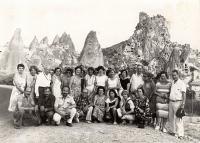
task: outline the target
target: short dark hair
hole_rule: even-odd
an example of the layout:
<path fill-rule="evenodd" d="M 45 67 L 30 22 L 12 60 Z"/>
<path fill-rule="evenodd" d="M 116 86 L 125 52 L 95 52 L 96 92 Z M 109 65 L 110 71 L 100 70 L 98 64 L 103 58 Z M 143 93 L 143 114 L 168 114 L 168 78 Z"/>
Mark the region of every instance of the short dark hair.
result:
<path fill-rule="evenodd" d="M 61 72 L 61 68 L 60 67 L 56 67 L 54 70 L 54 72 L 55 74 L 57 70 L 60 69 Z"/>
<path fill-rule="evenodd" d="M 18 64 L 17 67 L 18 70 L 21 66 L 24 70 L 25 68 L 24 64 Z"/>
<path fill-rule="evenodd" d="M 70 93 L 70 87 L 68 86 L 63 86 L 62 88 L 62 92 L 64 88 L 68 88 Z"/>
<path fill-rule="evenodd" d="M 110 92 L 113 92 L 115 95 L 115 99 L 117 96 L 117 94 L 115 90 L 114 89 L 110 89 L 109 91 L 109 95 L 110 97 Z"/>
<path fill-rule="evenodd" d="M 179 74 L 178 69 L 177 71 L 176 69 L 172 71 L 172 73 L 176 73 Z"/>
<path fill-rule="evenodd" d="M 82 73 L 82 70 L 83 72 L 82 65 L 77 66 L 75 68 L 75 73 L 77 69 L 80 69 Z"/>
<path fill-rule="evenodd" d="M 72 77 L 73 74 L 73 69 L 71 68 L 65 68 L 63 72 L 63 74 L 67 74 L 69 71 Z"/>
<path fill-rule="evenodd" d="M 100 69 L 101 71 L 101 68 L 104 72 L 105 70 L 106 69 L 102 66 L 98 66 L 97 69 L 98 73 Z"/>
<path fill-rule="evenodd" d="M 92 70 L 94 74 L 95 70 L 93 67 L 90 67 L 87 69 L 88 73 L 91 69 Z"/>
<path fill-rule="evenodd" d="M 30 72 L 34 69 L 38 75 L 39 70 L 38 70 L 37 66 L 33 65 L 34 66 L 30 66 L 29 71 Z"/>
<path fill-rule="evenodd" d="M 143 87 L 139 87 L 138 89 L 137 87 L 137 93 L 139 89 L 141 89 L 144 95 L 144 91 Z"/>
<path fill-rule="evenodd" d="M 159 74 L 159 79 L 163 73 L 164 75 L 165 73 L 165 75 L 168 80 L 169 77 L 166 71 L 161 71 Z"/>
<path fill-rule="evenodd" d="M 120 74 L 121 76 L 124 71 L 126 72 L 126 76 L 128 76 L 128 71 L 125 69 L 124 69 L 120 71 Z"/>
<path fill-rule="evenodd" d="M 105 94 L 105 88 L 102 86 L 98 86 L 97 90 L 97 94 L 98 94 L 100 89 L 104 89 L 103 90 Z"/>

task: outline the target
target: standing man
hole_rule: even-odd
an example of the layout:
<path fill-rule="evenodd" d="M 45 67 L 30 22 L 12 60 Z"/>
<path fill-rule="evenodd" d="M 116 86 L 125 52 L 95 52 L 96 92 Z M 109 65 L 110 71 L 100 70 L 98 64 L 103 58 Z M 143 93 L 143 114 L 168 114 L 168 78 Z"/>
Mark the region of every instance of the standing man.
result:
<path fill-rule="evenodd" d="M 172 136 L 173 135 L 179 137 L 177 138 L 182 138 L 184 135 L 184 131 L 183 122 L 182 118 L 180 118 L 176 117 L 176 113 L 179 108 L 180 108 L 184 109 L 186 97 L 186 87 L 185 83 L 181 80 L 179 78 L 178 72 L 177 70 L 173 70 L 172 73 L 173 83 L 172 81 L 171 91 L 169 99 L 170 99 L 169 104 L 169 121 L 171 129 Z"/>
<path fill-rule="evenodd" d="M 137 70 L 136 74 L 133 74 L 130 80 L 130 89 L 131 93 L 134 93 L 135 95 L 137 88 L 141 85 L 143 85 L 144 81 L 143 80 L 142 69 L 142 65 L 140 64 L 137 65 Z"/>
<path fill-rule="evenodd" d="M 50 87 L 51 81 L 51 76 L 48 69 L 45 67 L 44 67 L 42 72 L 40 72 L 37 76 L 37 78 L 35 84 L 35 93 L 36 95 L 35 100 L 35 104 L 38 105 L 39 100 L 43 100 L 44 96 L 44 90 L 46 87 Z"/>

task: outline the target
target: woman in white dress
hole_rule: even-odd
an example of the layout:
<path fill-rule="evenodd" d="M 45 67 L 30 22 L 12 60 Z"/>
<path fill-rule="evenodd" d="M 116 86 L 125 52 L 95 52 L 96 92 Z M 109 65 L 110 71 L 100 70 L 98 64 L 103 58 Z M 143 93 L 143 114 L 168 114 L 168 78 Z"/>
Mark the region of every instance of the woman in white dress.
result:
<path fill-rule="evenodd" d="M 57 98 L 58 98 L 62 96 L 61 93 L 61 68 L 57 67 L 58 68 L 55 68 L 53 77 L 52 78 L 52 83 L 51 88 L 52 86 L 52 92 L 56 99 Z"/>
<path fill-rule="evenodd" d="M 17 109 L 17 100 L 22 97 L 25 89 L 26 83 L 26 75 L 24 73 L 25 66 L 22 64 L 18 64 L 17 66 L 17 70 L 18 70 L 16 74 L 14 76 L 13 82 L 14 86 L 11 93 L 10 100 L 9 104 L 8 111 L 13 112 Z"/>
<path fill-rule="evenodd" d="M 92 92 L 93 94 L 95 81 L 94 68 L 90 67 L 88 69 L 88 74 L 85 76 L 86 88 L 88 90 L 88 94 L 91 95 Z"/>
<path fill-rule="evenodd" d="M 97 69 L 98 73 L 95 78 L 95 91 L 97 91 L 97 89 L 99 86 L 103 86 L 105 89 L 107 78 L 108 78 L 105 74 L 105 70 L 103 66 L 99 66 Z"/>
<path fill-rule="evenodd" d="M 120 96 L 121 96 L 122 88 L 120 82 L 119 77 L 115 74 L 114 69 L 109 69 L 107 72 L 108 77 L 106 85 L 107 89 L 107 93 L 109 93 L 110 88 L 111 89 L 115 90 L 118 94 Z"/>

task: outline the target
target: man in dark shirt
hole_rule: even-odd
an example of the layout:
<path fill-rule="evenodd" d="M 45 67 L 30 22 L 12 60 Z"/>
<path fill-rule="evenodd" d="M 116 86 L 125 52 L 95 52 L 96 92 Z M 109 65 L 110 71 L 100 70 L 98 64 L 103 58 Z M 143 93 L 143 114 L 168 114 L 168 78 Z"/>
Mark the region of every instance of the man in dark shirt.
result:
<path fill-rule="evenodd" d="M 44 95 L 43 99 L 39 100 L 39 104 L 38 102 L 40 110 L 40 115 L 42 123 L 47 123 L 49 125 L 51 124 L 53 117 L 54 113 L 54 109 L 55 97 L 51 94 L 51 90 L 50 87 L 46 87 L 44 90 Z"/>

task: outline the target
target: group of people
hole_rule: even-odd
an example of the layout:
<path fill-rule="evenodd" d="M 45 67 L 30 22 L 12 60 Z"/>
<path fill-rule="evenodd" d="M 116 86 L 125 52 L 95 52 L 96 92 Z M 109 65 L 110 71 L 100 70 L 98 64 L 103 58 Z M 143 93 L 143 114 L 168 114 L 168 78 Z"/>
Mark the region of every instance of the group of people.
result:
<path fill-rule="evenodd" d="M 167 72 L 162 71 L 157 75 L 155 76 L 146 70 L 144 70 L 142 65 L 138 64 L 134 67 L 121 70 L 122 71 L 111 68 L 105 69 L 102 65 L 96 68 L 90 67 L 86 69 L 83 65 L 78 66 L 74 69 L 67 67 L 62 70 L 59 66 L 53 70 L 48 69 L 44 67 L 40 72 L 36 66 L 31 66 L 27 75 L 24 71 L 25 67 L 22 63 L 17 66 L 18 71 L 15 75 L 13 80 L 14 86 L 11 94 L 9 107 L 8 110 L 13 112 L 14 122 L 14 127 L 18 129 L 29 119 L 33 123 L 38 126 L 42 124 L 53 125 L 59 126 L 62 122 L 71 127 L 75 121 L 77 124 L 80 120 L 88 123 L 101 122 L 110 122 L 114 124 L 136 124 L 139 128 L 143 128 L 148 125 L 153 125 L 155 129 L 164 132 L 168 132 L 180 138 L 184 137 L 183 120 L 175 115 L 179 108 L 185 109 L 184 108 L 186 97 L 186 84 L 179 78 L 179 74 L 177 70 L 173 70 L 171 74 L 172 79 L 169 79 Z M 170 125 L 170 130 L 166 130 L 166 124 L 168 120 Z"/>

